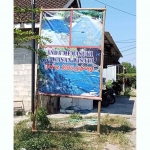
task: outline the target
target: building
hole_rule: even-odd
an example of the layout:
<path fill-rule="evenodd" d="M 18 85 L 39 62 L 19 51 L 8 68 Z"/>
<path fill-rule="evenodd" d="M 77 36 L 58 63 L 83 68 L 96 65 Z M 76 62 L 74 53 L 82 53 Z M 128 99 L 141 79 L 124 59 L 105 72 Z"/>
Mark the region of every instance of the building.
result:
<path fill-rule="evenodd" d="M 25 49 L 15 49 L 14 52 L 14 101 L 19 101 L 23 100 L 24 107 L 25 111 L 31 111 L 31 52 Z M 72 8 L 70 7 L 76 8 L 80 8 L 81 6 L 80 0 L 56 0 L 58 1 L 50 0 L 37 0 L 35 5 L 36 5 L 37 8 L 42 8 L 40 7 L 47 8 Z M 31 18 L 31 13 L 22 14 L 24 13 L 20 14 L 14 14 L 14 18 L 17 18 L 17 16 L 20 20 L 17 19 L 17 20 L 14 19 L 14 26 L 15 28 L 19 28 L 23 30 L 31 30 L 31 23 L 27 23 L 27 20 Z M 17 5 L 23 8 L 28 7 L 30 8 L 31 6 L 31 0 L 14 0 L 14 5 Z M 38 35 L 39 23 L 39 18 L 40 18 L 39 14 L 35 16 L 35 30 L 37 33 Z M 16 107 L 21 105 L 21 103 L 14 103 L 15 108 Z M 31 45 L 31 42 L 27 42 L 26 45 Z M 47 96 L 45 99 L 46 102 L 47 98 Z M 37 44 L 36 42 L 36 46 L 37 48 Z"/>

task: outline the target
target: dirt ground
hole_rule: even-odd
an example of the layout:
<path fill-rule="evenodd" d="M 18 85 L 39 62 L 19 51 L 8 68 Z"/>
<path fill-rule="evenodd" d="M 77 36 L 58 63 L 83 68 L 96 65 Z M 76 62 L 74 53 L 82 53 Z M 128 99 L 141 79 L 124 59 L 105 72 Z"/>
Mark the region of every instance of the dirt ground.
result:
<path fill-rule="evenodd" d="M 127 136 L 129 137 L 133 144 L 134 145 L 132 150 L 136 150 L 136 97 L 129 97 L 131 98 L 125 97 L 117 97 L 116 99 L 116 103 L 112 105 L 108 105 L 110 106 L 106 108 L 101 108 L 101 116 L 108 114 L 111 116 L 120 115 L 118 116 L 126 117 L 132 124 L 135 129 L 128 134 Z M 68 114 L 55 114 L 51 115 L 48 115 L 49 118 L 63 118 L 69 116 Z M 107 145 L 104 150 L 119 150 L 117 146 L 115 145 L 107 144 Z M 26 116 L 21 116 L 19 117 L 14 117 L 14 123 L 17 123 L 23 120 L 29 118 Z M 97 116 L 97 109 L 93 109 L 91 113 L 85 115 L 81 115 L 84 117 L 91 116 Z"/>
<path fill-rule="evenodd" d="M 104 115 L 104 114 L 108 114 L 108 113 L 113 116 L 115 115 L 124 116 L 122 117 L 127 117 L 132 124 L 135 129 L 135 130 L 131 131 L 127 136 L 129 137 L 133 144 L 133 146 L 132 150 L 136 150 L 136 101 L 136 97 L 129 97 L 131 98 L 125 97 L 117 97 L 116 99 L 116 103 L 112 105 L 111 105 L 107 108 L 102 108 L 101 114 Z M 105 150 L 119 150 L 117 146 L 109 144 L 105 147 Z"/>

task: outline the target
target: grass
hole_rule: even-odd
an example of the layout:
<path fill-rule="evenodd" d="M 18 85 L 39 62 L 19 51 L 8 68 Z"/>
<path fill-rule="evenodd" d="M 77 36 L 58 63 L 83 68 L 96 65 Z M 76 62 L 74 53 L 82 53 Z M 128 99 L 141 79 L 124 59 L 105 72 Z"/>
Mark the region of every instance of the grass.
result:
<path fill-rule="evenodd" d="M 130 94 L 129 95 L 132 97 L 136 97 L 136 93 L 132 91 L 128 93 Z"/>
<path fill-rule="evenodd" d="M 14 149 L 16 150 L 20 150 L 21 148 L 25 148 L 28 150 L 66 150 L 82 150 L 86 149 L 84 147 L 86 146 L 84 141 L 82 141 L 82 135 L 77 133 L 72 134 L 70 133 L 56 134 L 58 133 L 47 133 L 39 132 L 33 133 L 31 130 L 31 128 L 27 128 L 26 123 L 27 125 L 28 120 L 25 120 L 14 126 Z"/>
<path fill-rule="evenodd" d="M 119 146 L 119 150 L 124 149 L 122 150 L 130 149 L 132 143 L 130 141 L 127 137 L 126 134 L 132 131 L 132 126 L 131 124 L 126 118 L 118 116 L 111 117 L 108 115 L 106 115 L 102 117 L 101 126 L 101 132 L 100 136 L 96 135 L 83 134 L 79 133 L 49 133 L 51 132 L 46 133 L 40 132 L 32 133 L 31 128 L 27 128 L 27 124 L 30 120 L 26 120 L 21 122 L 14 126 L 14 149 L 16 150 L 20 150 L 21 148 L 25 148 L 28 150 L 94 150 L 103 150 L 104 146 L 108 143 Z M 52 126 L 50 130 L 54 130 L 53 129 L 61 131 L 72 130 L 73 130 L 74 126 L 74 125 L 71 126 L 67 121 L 70 117 L 63 119 L 51 119 L 51 124 Z M 89 130 L 91 130 L 91 132 L 96 131 L 97 127 L 96 125 L 82 125 L 84 126 L 78 128 Z M 65 121 L 63 122 L 67 124 L 66 125 L 61 122 Z M 55 128 L 54 127 L 55 124 Z"/>
<path fill-rule="evenodd" d="M 121 92 L 120 95 L 123 96 L 136 97 L 136 93 L 132 91 L 128 92 L 129 93 L 125 92 Z"/>
<path fill-rule="evenodd" d="M 82 116 L 78 113 L 72 113 L 74 114 L 70 114 L 69 117 L 71 119 L 76 119 L 81 120 L 82 118 Z"/>
<path fill-rule="evenodd" d="M 125 90 L 125 92 L 122 91 L 120 94 L 122 96 L 135 97 L 136 97 L 136 92 L 135 91 L 130 89 L 130 88 L 127 87 Z"/>

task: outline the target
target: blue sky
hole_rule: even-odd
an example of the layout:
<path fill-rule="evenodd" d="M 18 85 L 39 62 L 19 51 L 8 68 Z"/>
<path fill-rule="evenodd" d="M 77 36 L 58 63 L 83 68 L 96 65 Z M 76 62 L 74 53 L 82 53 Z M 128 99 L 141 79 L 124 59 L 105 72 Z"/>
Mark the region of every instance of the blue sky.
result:
<path fill-rule="evenodd" d="M 120 51 L 124 51 L 125 52 L 121 52 L 123 56 L 124 57 L 119 60 L 121 63 L 122 61 L 129 62 L 134 65 L 136 65 L 136 22 L 136 16 L 133 16 L 122 12 L 112 8 L 106 6 L 106 14 L 105 27 L 105 31 L 106 31 L 110 32 Z M 130 13 L 136 15 L 136 0 L 97 0 L 99 1 L 106 4 L 119 9 Z M 105 6 L 105 5 L 100 3 L 95 0 L 80 0 L 81 2 L 82 8 L 104 8 Z M 125 43 L 120 43 L 120 42 L 124 42 Z"/>

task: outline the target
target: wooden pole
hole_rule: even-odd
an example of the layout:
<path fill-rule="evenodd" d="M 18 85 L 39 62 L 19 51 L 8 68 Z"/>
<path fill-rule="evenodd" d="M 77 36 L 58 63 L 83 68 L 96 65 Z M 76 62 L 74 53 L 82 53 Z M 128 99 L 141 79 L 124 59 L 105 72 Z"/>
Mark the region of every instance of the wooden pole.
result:
<path fill-rule="evenodd" d="M 102 42 L 101 57 L 101 62 L 100 67 L 101 65 L 100 71 L 101 69 L 100 76 L 100 98 L 102 98 L 102 94 L 103 82 L 102 83 L 103 79 L 103 70 L 104 56 L 104 40 L 105 28 L 105 24 L 106 10 L 106 6 L 105 9 L 103 13 L 103 20 L 102 35 Z M 99 100 L 98 103 L 98 120 L 97 131 L 100 135 L 100 119 L 101 115 L 100 117 L 101 111 L 101 100 Z"/>
<path fill-rule="evenodd" d="M 100 134 L 100 119 L 101 115 L 100 117 L 101 109 L 101 100 L 99 100 L 98 103 L 98 119 L 97 132 L 98 133 Z"/>
<path fill-rule="evenodd" d="M 124 66 L 123 68 L 123 93 L 125 90 L 125 86 L 124 73 Z"/>

